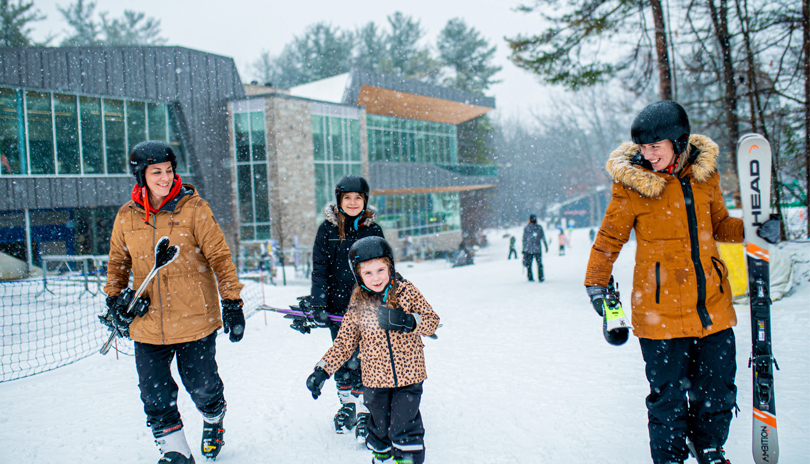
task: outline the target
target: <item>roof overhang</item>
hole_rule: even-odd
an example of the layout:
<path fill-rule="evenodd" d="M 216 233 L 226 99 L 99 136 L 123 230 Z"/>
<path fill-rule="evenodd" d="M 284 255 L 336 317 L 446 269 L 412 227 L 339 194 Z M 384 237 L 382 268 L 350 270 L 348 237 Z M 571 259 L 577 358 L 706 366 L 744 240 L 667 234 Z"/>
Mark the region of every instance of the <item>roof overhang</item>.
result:
<path fill-rule="evenodd" d="M 376 196 L 413 194 L 424 193 L 457 192 L 477 190 L 497 187 L 497 184 L 485 184 L 481 185 L 459 186 L 432 187 L 414 188 L 384 189 L 372 189 L 369 194 Z"/>
<path fill-rule="evenodd" d="M 359 94 L 355 103 L 360 106 L 365 106 L 367 114 L 372 114 L 427 121 L 456 125 L 480 116 L 493 109 L 492 108 L 422 95 L 362 84 L 360 88 Z"/>

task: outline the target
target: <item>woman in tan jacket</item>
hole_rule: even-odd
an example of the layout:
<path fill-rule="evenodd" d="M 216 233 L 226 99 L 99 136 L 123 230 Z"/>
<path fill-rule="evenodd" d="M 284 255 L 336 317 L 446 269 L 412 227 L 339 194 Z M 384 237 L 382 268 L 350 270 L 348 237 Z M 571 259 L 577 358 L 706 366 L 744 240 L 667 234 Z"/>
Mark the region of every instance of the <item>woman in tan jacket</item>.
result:
<path fill-rule="evenodd" d="M 108 307 L 115 312 L 118 293 L 127 288 L 131 272 L 137 289 L 154 265 L 154 249 L 158 239 L 167 235 L 172 245 L 180 246 L 177 258 L 157 273 L 143 293 L 149 300 L 147 314 L 134 318 L 125 330 L 134 342 L 140 389 L 147 420 L 162 454 L 159 463 L 195 463 L 184 434 L 177 402 L 178 387 L 171 374 L 170 365 L 175 357 L 182 382 L 204 419 L 201 451 L 206 458 L 216 458 L 223 444 L 223 419 L 227 408 L 215 358 L 217 329 L 224 327 L 233 343 L 242 339 L 245 323 L 240 296 L 241 288 L 228 246 L 207 202 L 201 199 L 193 186 L 183 183 L 176 173 L 176 157 L 169 145 L 161 141 L 147 141 L 134 146 L 130 156 L 130 165 L 137 182 L 132 192 L 132 200 L 121 207 L 116 217 L 111 237 L 106 292 Z M 220 311 L 219 294 L 222 298 L 222 315 Z"/>
<path fill-rule="evenodd" d="M 316 400 L 319 396 L 325 380 L 336 372 L 352 355 L 359 345 L 365 405 L 371 413 L 371 419 L 365 439 L 366 446 L 373 452 L 373 463 L 420 464 L 425 460 L 424 430 L 419 409 L 423 382 L 427 378 L 421 337 L 433 335 L 439 324 L 439 318 L 415 286 L 395 272 L 393 250 L 382 237 L 372 236 L 358 240 L 349 251 L 349 260 L 357 283 L 352 294 L 349 307 L 333 345 L 323 357 L 307 380 L 307 386 Z"/>
<path fill-rule="evenodd" d="M 650 388 L 647 400 L 651 454 L 655 464 L 684 463 L 690 447 L 700 464 L 726 462 L 722 446 L 727 438 L 733 410 L 736 406 L 734 327 L 736 319 L 726 265 L 719 257 L 716 242 L 740 243 L 743 239 L 743 220 L 729 217 L 720 188 L 717 168 L 718 146 L 706 136 L 691 134 L 687 113 L 678 103 L 662 100 L 649 106 L 635 118 L 631 130 L 633 143 L 625 143 L 611 153 L 607 168 L 613 180 L 613 196 L 591 250 L 585 281 L 594 308 L 601 316 L 605 309 L 606 290 L 614 261 L 634 230 L 637 244 L 632 295 L 632 324 L 640 342 Z M 778 240 L 778 220 L 770 220 L 761 227 L 759 234 L 770 241 Z"/>

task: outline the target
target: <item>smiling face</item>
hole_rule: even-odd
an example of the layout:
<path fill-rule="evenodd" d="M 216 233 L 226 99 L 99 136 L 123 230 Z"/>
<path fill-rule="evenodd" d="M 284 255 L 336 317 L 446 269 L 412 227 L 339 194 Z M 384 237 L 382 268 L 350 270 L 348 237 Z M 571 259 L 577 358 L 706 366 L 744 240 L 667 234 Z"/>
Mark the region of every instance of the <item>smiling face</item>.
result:
<path fill-rule="evenodd" d="M 147 166 L 144 172 L 145 181 L 149 192 L 152 198 L 162 201 L 169 193 L 173 184 L 174 174 L 171 162 L 164 162 Z"/>
<path fill-rule="evenodd" d="M 390 274 L 389 265 L 382 259 L 378 258 L 366 261 L 360 264 L 359 271 L 361 277 L 364 285 L 373 292 L 382 292 L 390 280 Z"/>
<path fill-rule="evenodd" d="M 668 167 L 673 161 L 675 157 L 675 153 L 672 142 L 667 139 L 652 143 L 639 145 L 641 152 L 645 159 L 649 161 L 652 165 L 654 170 L 660 171 Z"/>
<path fill-rule="evenodd" d="M 363 196 L 359 193 L 355 192 L 347 192 L 342 195 L 341 201 L 340 205 L 345 214 L 349 216 L 354 217 L 359 215 L 363 209 L 364 205 L 364 200 Z"/>

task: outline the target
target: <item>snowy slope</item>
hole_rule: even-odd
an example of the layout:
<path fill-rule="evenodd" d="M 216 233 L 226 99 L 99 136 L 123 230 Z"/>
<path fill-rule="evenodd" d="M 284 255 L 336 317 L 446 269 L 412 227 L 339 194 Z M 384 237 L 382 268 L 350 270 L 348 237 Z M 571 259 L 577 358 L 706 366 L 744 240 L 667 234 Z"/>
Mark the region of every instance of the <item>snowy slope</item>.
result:
<path fill-rule="evenodd" d="M 443 320 L 438 340 L 425 340 L 429 379 L 425 383 L 422 411 L 426 428 L 427 461 L 434 463 L 650 463 L 644 399 L 648 392 L 640 351 L 635 337 L 622 347 L 610 347 L 601 336 L 601 322 L 590 307 L 582 286 L 589 250 L 587 229 L 576 230 L 567 256 L 556 256 L 556 243 L 545 257 L 546 283 L 526 282 L 519 260 L 506 261 L 508 241 L 500 230 L 489 235 L 491 246 L 481 251 L 474 266 L 451 269 L 445 261 L 398 265 L 398 270 L 419 288 Z M 304 335 L 289 329 L 286 321 L 276 314 L 259 313 L 249 319 L 245 339 L 237 345 L 220 336 L 218 358 L 228 404 L 226 444 L 217 463 L 369 463 L 371 456 L 350 437 L 332 433 L 332 417 L 339 404 L 331 380 L 322 399 L 313 401 L 303 382 L 330 343 L 327 330 Z M 65 464 L 154 463 L 160 458 L 143 415 L 133 357 L 95 356 L 60 369 L 0 385 L 0 463 Z M 782 370 L 775 374 L 782 464 L 810 463 L 810 303 L 810 286 L 806 282 L 796 292 L 774 305 L 774 352 Z M 733 422 L 726 455 L 735 464 L 751 462 L 751 372 L 746 368 L 750 344 L 748 307 L 738 307 L 738 376 L 740 415 Z M 179 401 L 191 447 L 200 463 L 199 444 L 202 420 L 182 387 Z M 631 241 L 623 251 L 614 272 L 628 308 L 635 245 Z M 310 292 L 307 286 L 267 287 L 268 302 L 277 306 L 293 303 L 295 297 Z"/>

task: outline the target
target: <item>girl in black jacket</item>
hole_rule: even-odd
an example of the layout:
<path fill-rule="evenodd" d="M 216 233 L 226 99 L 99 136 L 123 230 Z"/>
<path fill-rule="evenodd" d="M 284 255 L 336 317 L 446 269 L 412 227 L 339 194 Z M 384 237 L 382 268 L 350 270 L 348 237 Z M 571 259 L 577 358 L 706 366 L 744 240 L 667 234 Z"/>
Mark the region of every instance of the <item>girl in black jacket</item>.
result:
<path fill-rule="evenodd" d="M 336 204 L 327 205 L 324 211 L 325 219 L 318 229 L 313 250 L 312 284 L 310 302 L 313 313 L 319 322 L 329 326 L 334 341 L 340 328 L 340 323 L 331 323 L 328 314 L 343 315 L 347 310 L 355 282 L 348 256 L 350 247 L 359 239 L 371 236 L 384 237 L 381 227 L 375 223 L 376 215 L 368 206 L 370 188 L 367 181 L 362 177 L 350 175 L 342 178 L 335 188 Z M 364 443 L 369 414 L 363 403 L 360 364 L 356 354 L 334 374 L 341 406 L 334 418 L 336 433 L 347 433 L 356 425 L 355 435 L 358 441 Z"/>

